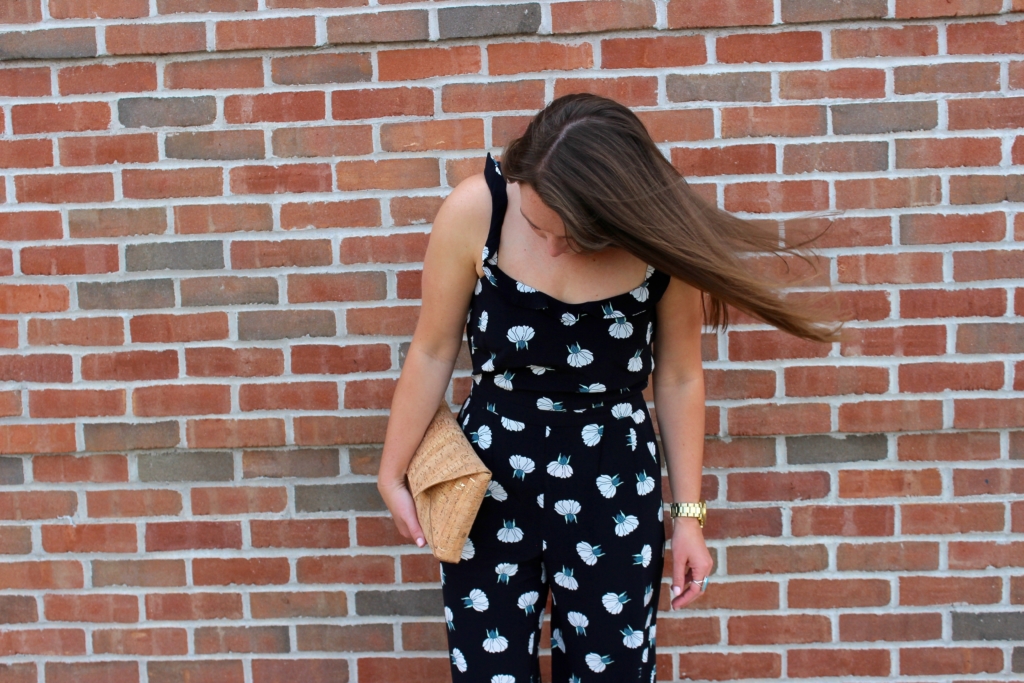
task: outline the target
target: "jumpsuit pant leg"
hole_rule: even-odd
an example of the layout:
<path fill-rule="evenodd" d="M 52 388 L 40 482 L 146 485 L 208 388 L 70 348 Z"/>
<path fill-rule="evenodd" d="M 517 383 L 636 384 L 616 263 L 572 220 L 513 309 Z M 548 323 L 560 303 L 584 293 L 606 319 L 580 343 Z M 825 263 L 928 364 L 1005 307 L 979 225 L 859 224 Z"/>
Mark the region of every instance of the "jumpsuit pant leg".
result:
<path fill-rule="evenodd" d="M 551 632 L 552 680 L 558 683 L 654 681 L 656 618 L 665 540 L 660 467 L 651 420 L 641 394 L 625 398 L 609 397 L 600 408 L 538 415 L 471 398 L 460 413 L 465 432 L 492 473 L 491 487 L 481 506 L 459 563 L 440 563 L 453 682 L 539 683 L 539 639 L 549 589 L 552 595 Z"/>

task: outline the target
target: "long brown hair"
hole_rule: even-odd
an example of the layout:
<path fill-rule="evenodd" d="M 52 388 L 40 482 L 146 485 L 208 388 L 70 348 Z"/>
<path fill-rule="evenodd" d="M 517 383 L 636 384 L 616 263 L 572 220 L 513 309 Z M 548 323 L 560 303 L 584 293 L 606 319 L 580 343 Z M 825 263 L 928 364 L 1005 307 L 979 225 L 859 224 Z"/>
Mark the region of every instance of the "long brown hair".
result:
<path fill-rule="evenodd" d="M 747 221 L 717 208 L 697 194 L 657 147 L 639 118 L 628 108 L 608 98 L 582 92 L 556 98 L 533 118 L 523 135 L 507 143 L 501 158 L 503 175 L 508 181 L 526 183 L 563 219 L 570 246 L 581 253 L 614 245 L 703 291 L 704 320 L 715 329 L 729 326 L 729 306 L 799 337 L 822 342 L 838 341 L 842 324 L 825 325 L 824 321 L 834 321 L 835 302 L 825 296 L 785 296 L 783 289 L 788 283 L 758 273 L 742 255 L 788 254 L 803 259 L 817 273 L 812 251 L 803 248 L 816 238 L 796 239 L 801 234 L 787 228 L 784 235 L 768 223 Z"/>

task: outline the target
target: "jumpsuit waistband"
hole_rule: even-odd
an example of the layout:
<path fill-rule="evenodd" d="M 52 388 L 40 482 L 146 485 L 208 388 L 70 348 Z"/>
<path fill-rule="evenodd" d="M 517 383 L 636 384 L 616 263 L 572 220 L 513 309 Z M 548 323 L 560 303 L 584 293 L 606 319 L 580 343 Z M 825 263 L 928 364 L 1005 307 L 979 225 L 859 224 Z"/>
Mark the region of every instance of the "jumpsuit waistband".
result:
<path fill-rule="evenodd" d="M 505 417 L 532 424 L 557 425 L 575 425 L 609 421 L 630 415 L 638 410 L 648 411 L 643 393 L 646 382 L 625 392 L 597 392 L 593 393 L 547 392 L 531 390 L 506 390 L 495 385 L 486 374 L 479 384 L 474 382 L 469 395 L 470 409 L 486 409 Z M 460 417 L 465 409 L 464 402 Z"/>

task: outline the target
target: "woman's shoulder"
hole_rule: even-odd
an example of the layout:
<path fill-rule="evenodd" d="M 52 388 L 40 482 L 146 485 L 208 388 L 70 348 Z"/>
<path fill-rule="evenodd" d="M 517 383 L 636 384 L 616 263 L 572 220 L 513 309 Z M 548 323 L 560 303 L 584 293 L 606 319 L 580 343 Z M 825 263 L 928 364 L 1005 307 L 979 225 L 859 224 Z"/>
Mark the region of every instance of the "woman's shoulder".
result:
<path fill-rule="evenodd" d="M 483 172 L 466 177 L 460 181 L 444 201 L 439 209 L 432 226 L 430 240 L 442 243 L 445 247 L 471 258 L 475 262 L 479 262 L 481 253 L 488 236 L 492 210 L 492 202 L 491 193 Z M 482 275 L 482 271 L 478 270 L 478 275 Z"/>

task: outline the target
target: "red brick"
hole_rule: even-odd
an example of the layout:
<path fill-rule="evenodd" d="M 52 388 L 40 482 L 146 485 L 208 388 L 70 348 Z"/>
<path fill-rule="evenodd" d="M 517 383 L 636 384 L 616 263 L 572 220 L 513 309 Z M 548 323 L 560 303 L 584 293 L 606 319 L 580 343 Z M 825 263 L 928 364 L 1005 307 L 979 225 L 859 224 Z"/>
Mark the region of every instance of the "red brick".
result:
<path fill-rule="evenodd" d="M 165 656 L 186 654 L 188 650 L 188 642 L 187 631 L 182 628 L 141 628 L 139 629 L 101 629 L 93 632 L 93 651 L 99 654 L 104 653 L 126 655 Z"/>
<path fill-rule="evenodd" d="M 7 97 L 33 97 L 51 95 L 50 71 L 49 67 L 27 67 L 25 68 L 7 68 L 0 71 L 0 95 Z"/>
<path fill-rule="evenodd" d="M 563 33 L 583 33 L 625 29 L 650 28 L 654 26 L 656 15 L 654 3 L 650 0 L 593 0 L 584 2 L 564 2 L 553 4 L 551 10 L 552 32 L 556 34 Z"/>
<path fill-rule="evenodd" d="M 942 637 L 942 614 L 927 612 L 909 612 L 905 613 L 873 614 L 839 614 L 839 632 L 841 641 L 848 642 L 930 640 Z"/>
<path fill-rule="evenodd" d="M 376 199 L 359 199 L 347 201 L 328 202 L 286 203 L 281 206 L 281 227 L 286 230 L 312 228 L 316 229 L 340 227 L 375 227 L 381 224 L 380 202 Z M 393 220 L 396 214 L 392 208 Z"/>
<path fill-rule="evenodd" d="M 395 88 L 377 88 L 361 90 L 337 90 L 332 93 L 332 118 L 336 120 L 368 119 L 397 116 L 429 116 L 434 114 L 433 94 L 429 88 L 393 87 Z"/>
<path fill-rule="evenodd" d="M 364 307 L 349 309 L 346 313 L 346 329 L 349 334 L 362 335 L 412 335 L 419 318 L 420 306 L 392 306 L 380 308 L 368 308 Z"/>
<path fill-rule="evenodd" d="M 548 42 L 508 42 L 487 45 L 489 74 L 494 75 L 506 75 L 527 72 L 533 73 L 548 70 L 557 70 L 564 71 L 591 68 L 593 64 L 592 45 L 585 42 L 578 45 L 570 45 Z"/>
<path fill-rule="evenodd" d="M 1024 426 L 1024 402 L 1014 398 L 1004 400 L 996 399 L 954 400 L 954 428 L 961 429 L 975 429 L 1017 427 Z"/>
<path fill-rule="evenodd" d="M 228 95 L 224 102 L 224 115 L 227 122 L 235 124 L 266 122 L 283 122 L 324 120 L 326 113 L 326 101 L 324 92 L 310 91 L 301 91 L 244 95 Z"/>
<path fill-rule="evenodd" d="M 346 382 L 344 396 L 344 408 L 355 409 L 385 409 L 390 407 L 396 383 L 395 379 L 388 379 L 372 380 L 351 380 Z"/>
<path fill-rule="evenodd" d="M 191 492 L 192 512 L 197 515 L 241 514 L 283 511 L 287 503 L 287 497 L 285 489 L 281 487 L 208 487 L 206 488 L 193 488 Z"/>
<path fill-rule="evenodd" d="M 286 443 L 284 419 L 267 418 L 247 420 L 221 419 L 189 420 L 186 425 L 187 444 L 193 448 L 237 448 L 282 446 Z"/>
<path fill-rule="evenodd" d="M 52 141 L 44 139 L 20 139 L 0 142 L 0 168 L 40 168 L 54 166 L 53 147 Z"/>
<path fill-rule="evenodd" d="M 921 496 L 936 496 L 941 494 L 941 478 L 937 469 L 925 469 L 923 470 L 840 470 L 839 475 L 839 495 L 843 498 L 857 498 Z"/>
<path fill-rule="evenodd" d="M 152 587 L 185 586 L 185 563 L 182 559 L 164 560 L 146 559 L 142 560 L 93 560 L 93 586 L 137 586 Z"/>
<path fill-rule="evenodd" d="M 75 428 L 73 424 L 56 425 L 52 424 L 38 425 L 8 425 L 0 426 L 0 454 L 58 453 L 76 451 Z"/>
<path fill-rule="evenodd" d="M 15 0 L 14 2 L 10 2 L 0 9 L 0 23 L 10 24 L 27 23 L 34 23 L 42 20 L 40 5 L 39 0 Z"/>
<path fill-rule="evenodd" d="M 731 545 L 727 551 L 730 574 L 795 573 L 813 572 L 824 570 L 828 564 L 828 552 L 823 545 L 782 546 L 778 545 L 746 546 Z M 747 609 L 738 605 L 736 609 Z"/>
<path fill-rule="evenodd" d="M 230 387 L 213 384 L 185 384 L 181 385 L 158 385 L 133 388 L 132 403 L 135 415 L 148 417 L 157 416 L 201 415 L 230 412 Z"/>
<path fill-rule="evenodd" d="M 288 652 L 290 648 L 289 641 L 289 630 L 287 626 L 209 626 L 196 628 L 195 633 L 195 649 L 198 654 L 211 654 L 223 652 Z"/>
<path fill-rule="evenodd" d="M 976 166 L 998 166 L 1001 159 L 1000 139 L 992 138 L 953 138 L 949 139 L 908 139 L 896 141 L 896 168 L 934 168 Z"/>
<path fill-rule="evenodd" d="M 59 144 L 61 162 L 62 166 L 76 166 L 105 165 L 118 163 L 155 162 L 159 157 L 156 134 L 142 133 L 144 134 L 122 134 L 110 136 L 69 137 L 60 139 Z"/>
<path fill-rule="evenodd" d="M 797 643 L 826 642 L 831 640 L 831 626 L 828 617 L 823 615 L 787 615 L 783 616 L 767 615 L 744 615 L 731 617 L 728 623 L 729 645 L 754 645 Z"/>
<path fill-rule="evenodd" d="M 241 595 L 228 593 L 154 593 L 145 595 L 146 613 L 148 620 L 155 621 L 186 621 L 216 619 L 241 619 L 243 615 Z"/>
<path fill-rule="evenodd" d="M 1003 238 L 1006 231 L 1006 219 L 1002 213 L 962 214 L 914 214 L 901 216 L 900 226 L 901 230 L 901 244 L 939 244 L 965 242 L 996 241 Z"/>
<path fill-rule="evenodd" d="M 602 69 L 633 68 L 683 67 L 704 64 L 707 58 L 705 42 L 702 36 L 671 36 L 654 38 L 620 38 L 606 39 L 601 41 Z"/>
<path fill-rule="evenodd" d="M 979 129 L 1010 129 L 1024 127 L 1024 97 L 1008 98 L 978 98 L 949 100 L 949 120 L 948 125 L 950 130 Z"/>
<path fill-rule="evenodd" d="M 336 168 L 338 190 L 349 191 L 372 189 L 396 190 L 435 187 L 439 185 L 440 175 L 437 158 L 421 158 L 347 161 L 339 162 Z"/>
<path fill-rule="evenodd" d="M 109 103 L 104 102 L 74 102 L 65 104 L 49 103 L 15 105 L 11 107 L 12 131 L 18 135 L 57 132 L 77 132 L 95 130 L 105 130 L 110 126 L 111 114 Z"/>
<path fill-rule="evenodd" d="M 922 92 L 944 92 L 961 93 L 995 91 L 999 90 L 999 65 L 992 63 L 958 63 L 899 67 L 894 69 L 895 94 L 910 94 Z"/>
<path fill-rule="evenodd" d="M 952 647 L 947 645 L 942 647 L 920 648 L 901 648 L 899 652 L 901 674 L 913 676 L 928 675 L 994 673 L 1001 672 L 1004 667 L 1002 650 L 994 647 Z"/>
<path fill-rule="evenodd" d="M 772 24 L 774 19 L 773 2 L 768 0 L 675 0 L 668 4 L 668 27 L 673 29 L 678 28 L 694 28 L 728 26 L 751 26 Z"/>
<path fill-rule="evenodd" d="M 117 489 L 113 490 L 90 490 L 85 494 L 90 517 L 154 517 L 176 515 L 181 512 L 181 495 L 175 490 L 145 489 Z"/>
<path fill-rule="evenodd" d="M 726 138 L 742 137 L 793 136 L 797 137 L 823 135 L 826 133 L 826 111 L 824 106 L 786 106 L 725 108 L 722 111 L 722 136 Z"/>
<path fill-rule="evenodd" d="M 1001 503 L 978 503 L 974 504 L 922 504 L 901 506 L 901 531 L 906 534 L 942 534 L 965 533 L 974 531 L 985 532 L 996 532 L 1004 530 L 1004 518 L 1005 506 Z"/>
<path fill-rule="evenodd" d="M 184 198 L 204 196 L 218 196 L 222 193 L 223 185 L 222 169 L 217 168 L 193 168 L 189 169 L 126 169 L 122 171 L 122 179 L 123 193 L 126 198 L 149 199 Z"/>
<path fill-rule="evenodd" d="M 837 550 L 837 569 L 841 571 L 883 571 L 887 572 L 930 571 L 938 569 L 939 550 L 937 543 L 923 542 L 894 542 L 890 543 L 871 543 L 857 544 L 841 543 Z M 841 620 L 840 633 L 842 639 L 848 639 L 844 632 Z M 922 631 L 910 631 L 916 635 Z M 897 617 L 906 615 L 891 615 Z"/>
<path fill-rule="evenodd" d="M 22 211 L 0 213 L 0 240 L 15 240 L 58 239 L 62 238 L 62 231 L 60 215 L 57 211 Z"/>
<path fill-rule="evenodd" d="M 338 519 L 268 520 L 254 520 L 250 520 L 250 525 L 253 547 L 260 548 L 268 547 L 287 548 L 349 548 L 349 523 L 347 519 Z"/>
<path fill-rule="evenodd" d="M 7 354 L 0 356 L 0 378 L 4 381 L 29 382 L 70 382 L 72 378 L 71 355 L 38 353 L 19 356 Z"/>
<path fill-rule="evenodd" d="M 824 357 L 829 353 L 829 347 L 824 344 L 800 339 L 772 330 L 774 331 L 756 331 L 730 332 L 728 337 L 729 351 L 729 359 L 736 361 L 763 360 L 786 358 Z"/>
<path fill-rule="evenodd" d="M 884 368 L 852 366 L 813 366 L 799 367 L 786 367 L 784 377 L 787 396 L 832 396 L 850 394 L 881 394 L 888 390 L 888 371 Z"/>
<path fill-rule="evenodd" d="M 84 630 L 74 629 L 48 628 L 35 630 L 23 629 L 7 630 L 0 633 L 0 655 L 8 656 L 15 655 L 36 655 L 77 656 L 86 655 Z"/>
<path fill-rule="evenodd" d="M 842 209 L 867 208 L 883 209 L 908 207 L 939 204 L 941 197 L 941 184 L 938 176 L 916 176 L 905 178 L 877 178 L 858 180 L 841 180 L 836 182 L 836 207 Z"/>
<path fill-rule="evenodd" d="M 202 313 L 177 315 L 163 314 L 148 314 L 132 316 L 129 325 L 133 343 L 172 343 L 226 339 L 228 335 L 228 325 L 227 314 L 223 312 Z"/>
<path fill-rule="evenodd" d="M 41 175 L 15 176 L 16 194 L 19 202 L 64 203 L 82 203 L 110 201 L 114 200 L 114 188 L 112 175 L 108 173 L 66 173 Z"/>
<path fill-rule="evenodd" d="M 16 491 L 0 492 L 0 519 L 19 520 L 49 519 L 74 515 L 77 508 L 77 499 L 72 491 Z"/>
<path fill-rule="evenodd" d="M 369 416 L 337 417 L 333 416 L 313 417 L 294 417 L 295 441 L 296 445 L 313 446 L 371 443 L 382 443 L 387 425 L 386 416 Z"/>
<path fill-rule="evenodd" d="M 999 362 L 990 363 L 920 363 L 899 365 L 898 378 L 901 391 L 906 393 L 929 392 L 939 392 L 945 390 L 964 391 L 990 389 L 995 390 L 1002 388 L 1004 383 L 1003 374 L 1003 363 Z"/>
<path fill-rule="evenodd" d="M 166 220 L 166 210 L 161 207 L 133 208 L 84 209 L 68 210 L 69 235 L 74 238 L 113 237 L 156 234 L 165 232 L 167 227 Z"/>
<path fill-rule="evenodd" d="M 945 461 L 968 460 L 985 460 L 998 459 L 1000 449 L 998 435 L 991 432 L 953 432 L 934 434 L 906 434 L 897 436 L 897 449 L 898 459 L 902 461 Z"/>
<path fill-rule="evenodd" d="M 1024 543 L 1017 542 L 993 541 L 975 542 L 951 541 L 949 547 L 949 568 L 953 570 L 964 569 L 981 569 L 988 570 L 992 568 L 1011 567 L 1019 567 L 1024 565 Z"/>
<path fill-rule="evenodd" d="M 678 147 L 672 149 L 672 163 L 684 176 L 696 176 L 741 175 L 764 173 L 774 173 L 776 169 L 776 161 L 775 146 L 770 144 L 752 144 L 748 145 L 734 145 L 698 148 L 686 148 Z"/>
<path fill-rule="evenodd" d="M 787 654 L 787 675 L 794 678 L 813 678 L 833 676 L 888 676 L 891 670 L 890 656 L 889 651 L 864 649 L 848 650 L 824 649 L 817 648 L 805 650 L 790 649 Z"/>
<path fill-rule="evenodd" d="M 297 561 L 297 580 L 301 583 L 330 583 L 354 584 L 367 583 L 394 583 L 394 558 L 390 556 L 370 555 L 365 554 L 360 556 L 302 556 Z"/>
<path fill-rule="evenodd" d="M 327 17 L 327 39 L 329 43 L 370 43 L 408 41 L 424 41 L 429 39 L 428 14 L 423 10 L 400 10 L 385 12 L 368 12 Z M 327 3 L 342 6 L 359 4 L 350 0 L 327 0 Z M 293 4 L 295 0 L 284 0 Z"/>
<path fill-rule="evenodd" d="M 844 506 L 802 506 L 793 508 L 791 524 L 793 536 L 888 536 L 894 533 L 894 510 L 893 506 L 842 505 Z"/>
<path fill-rule="evenodd" d="M 847 172 L 870 171 L 882 171 L 888 169 L 888 144 L 884 142 L 840 142 L 836 143 L 794 144 L 786 145 L 784 155 L 783 172 L 787 174 L 807 173 L 817 171 Z"/>
<path fill-rule="evenodd" d="M 57 73 L 59 90 L 62 95 L 107 92 L 144 92 L 157 90 L 156 66 L 149 62 L 124 62 L 117 64 L 94 64 L 60 68 Z"/>
<path fill-rule="evenodd" d="M 175 232 L 182 234 L 216 233 L 240 231 L 270 231 L 273 226 L 273 220 L 271 206 L 263 204 L 233 204 L 215 205 L 176 206 L 174 210 Z"/>
<path fill-rule="evenodd" d="M 296 47 L 313 47 L 316 43 L 315 17 L 311 16 L 294 17 L 253 20 L 225 21 L 218 22 L 216 26 L 216 50 L 239 50 Z"/>
<path fill-rule="evenodd" d="M 717 58 L 720 63 L 813 62 L 822 60 L 822 37 L 820 32 L 807 32 L 792 31 L 772 34 L 745 34 L 720 37 L 716 41 L 716 50 Z"/>
<path fill-rule="evenodd" d="M 347 345 L 342 346 L 323 344 L 305 344 L 291 346 L 292 374 L 347 374 L 353 372 L 370 372 L 391 369 L 390 347 L 385 344 Z"/>
<path fill-rule="evenodd" d="M 330 166 L 326 164 L 287 164 L 278 166 L 243 166 L 230 169 L 230 184 L 231 192 L 237 194 L 269 194 L 315 192 L 330 192 L 332 180 Z"/>
<path fill-rule="evenodd" d="M 615 78 L 558 78 L 555 83 L 555 98 L 568 94 L 577 93 L 591 93 L 615 100 L 628 107 L 651 106 L 657 104 L 657 82 L 655 78 L 643 76 L 626 76 Z"/>
<path fill-rule="evenodd" d="M 895 28 L 845 29 L 832 31 L 832 57 L 843 58 L 893 56 L 916 56 L 935 55 L 938 51 L 937 27 L 925 25 L 909 25 Z"/>
<path fill-rule="evenodd" d="M 338 388 L 335 382 L 298 382 L 285 384 L 246 384 L 241 386 L 239 392 L 239 404 L 242 411 L 261 410 L 336 410 L 338 406 Z"/>
<path fill-rule="evenodd" d="M 50 16 L 55 19 L 86 19 L 103 18 L 107 19 L 126 18 L 141 18 L 149 15 L 149 3 L 145 0 L 49 0 L 48 9 Z"/>
<path fill-rule="evenodd" d="M 839 608 L 848 607 L 879 607 L 888 605 L 890 601 L 890 589 L 888 580 L 876 579 L 791 579 L 788 583 L 788 598 L 787 603 L 790 608 L 801 609 Z"/>
<path fill-rule="evenodd" d="M 21 271 L 27 275 L 71 275 L 116 272 L 119 268 L 118 245 L 65 245 L 57 246 L 26 247 L 21 250 Z"/>
<path fill-rule="evenodd" d="M 51 594 L 43 595 L 44 610 L 47 621 L 62 622 L 131 623 L 139 621 L 138 599 L 134 595 L 94 594 L 79 595 L 71 594 Z"/>
<path fill-rule="evenodd" d="M 828 472 L 758 472 L 728 474 L 728 501 L 775 501 L 820 498 L 828 495 L 830 486 Z"/>
<path fill-rule="evenodd" d="M 273 619 L 303 617 L 316 617 L 323 618 L 348 616 L 346 593 L 342 591 L 330 592 L 318 591 L 277 592 L 261 591 L 250 595 L 252 615 L 254 619 Z"/>
<path fill-rule="evenodd" d="M 128 482 L 128 465 L 126 456 L 113 454 L 102 455 L 86 456 L 58 455 L 54 456 L 38 456 L 32 459 L 33 480 L 41 482 Z"/>
<path fill-rule="evenodd" d="M 59 525 L 41 525 L 43 551 L 50 553 L 135 553 L 137 549 L 135 525 L 130 524 L 63 524 Z"/>
<path fill-rule="evenodd" d="M 990 14 L 997 14 L 1001 12 L 1002 4 L 1001 0 L 896 0 L 895 19 L 915 19 L 920 18 L 962 16 Z"/>
<path fill-rule="evenodd" d="M 28 334 L 29 344 L 36 346 L 62 345 L 101 346 L 121 346 L 124 342 L 123 322 L 121 318 L 111 317 L 97 317 L 93 318 L 61 319 L 31 318 L 28 322 Z"/>
<path fill-rule="evenodd" d="M 206 52 L 206 28 L 201 22 L 191 23 L 139 23 L 120 25 L 108 25 L 105 29 L 106 50 L 110 55 L 130 54 L 161 54 L 195 52 Z"/>
<path fill-rule="evenodd" d="M 349 125 L 347 126 L 326 126 L 291 128 L 283 128 L 274 131 L 272 142 L 275 156 L 282 157 L 349 156 L 367 154 L 372 151 L 371 127 L 362 125 Z"/>
<path fill-rule="evenodd" d="M 976 604 L 994 604 L 1000 602 L 1002 594 L 1002 580 L 998 577 L 914 576 L 900 576 L 899 581 L 900 604 L 912 606 L 939 605 L 948 605 L 957 603 Z"/>
<path fill-rule="evenodd" d="M 266 585 L 287 583 L 291 574 L 287 558 L 234 558 L 230 559 L 210 558 L 194 558 L 192 562 L 193 570 L 193 582 L 195 586 L 208 585 Z"/>
<path fill-rule="evenodd" d="M 1002 24 L 987 22 L 976 22 L 950 25 L 947 30 L 947 42 L 949 54 L 1020 54 L 1024 45 L 1024 26 L 1015 21 Z"/>
<path fill-rule="evenodd" d="M 1004 289 L 973 289 L 939 290 L 915 289 L 902 292 L 900 305 L 902 318 L 962 317 L 967 316 L 1002 316 L 1006 310 L 1006 298 Z"/>
<path fill-rule="evenodd" d="M 973 495 L 993 495 L 1024 492 L 1024 470 L 1014 468 L 1006 469 L 972 469 L 954 470 L 953 484 L 954 494 L 958 496 Z"/>
<path fill-rule="evenodd" d="M 732 183 L 725 187 L 725 207 L 727 211 L 759 213 L 813 211 L 828 209 L 828 185 L 827 181 L 779 181 Z"/>
<path fill-rule="evenodd" d="M 776 508 L 755 508 L 747 509 L 721 510 L 707 521 L 704 531 L 706 538 L 711 539 L 734 538 L 757 536 L 773 536 L 777 537 L 782 535 L 782 522 L 781 511 Z"/>
<path fill-rule="evenodd" d="M 167 89 L 223 89 L 230 90 L 242 88 L 258 88 L 264 86 L 263 63 L 259 56 L 249 58 L 221 58 L 167 63 L 164 69 L 164 84 Z"/>
<path fill-rule="evenodd" d="M 33 418 L 48 418 L 123 415 L 126 409 L 124 389 L 108 390 L 85 390 L 42 389 L 29 391 L 29 412 Z"/>
<path fill-rule="evenodd" d="M 780 96 L 784 99 L 808 99 L 841 98 L 872 99 L 885 97 L 885 71 L 880 69 L 854 68 L 820 71 L 788 71 L 780 73 Z"/>
<path fill-rule="evenodd" d="M 241 522 L 182 521 L 180 522 L 150 522 L 146 524 L 145 537 L 146 552 L 224 548 L 242 548 Z"/>
<path fill-rule="evenodd" d="M 483 121 L 479 119 L 446 119 L 439 120 L 381 124 L 381 145 L 383 150 L 397 152 L 462 149 L 477 149 L 483 145 Z"/>
<path fill-rule="evenodd" d="M 748 678 L 779 678 L 781 674 L 781 654 L 768 652 L 708 653 L 692 652 L 680 654 L 679 671 L 681 678 L 699 680 L 738 680 Z"/>
<path fill-rule="evenodd" d="M 80 561 L 64 560 L 4 562 L 4 571 L 0 576 L 0 589 L 28 590 L 64 590 L 83 587 L 83 571 Z"/>
<path fill-rule="evenodd" d="M 283 373 L 283 355 L 280 349 L 260 348 L 195 347 L 185 349 L 186 375 L 205 377 L 246 377 L 279 375 Z"/>
<path fill-rule="evenodd" d="M 448 48 L 436 47 L 404 49 L 383 49 L 378 51 L 378 81 L 412 80 L 437 76 L 447 76 L 468 73 L 479 73 L 481 69 L 481 57 L 480 48 L 475 45 Z"/>

